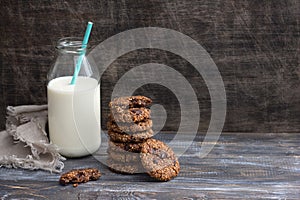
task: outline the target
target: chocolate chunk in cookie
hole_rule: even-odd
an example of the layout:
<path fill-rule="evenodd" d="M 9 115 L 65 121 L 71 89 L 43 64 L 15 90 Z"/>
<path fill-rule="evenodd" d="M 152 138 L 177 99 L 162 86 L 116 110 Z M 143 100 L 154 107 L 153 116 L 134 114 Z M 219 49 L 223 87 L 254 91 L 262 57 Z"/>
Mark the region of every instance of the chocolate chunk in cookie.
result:
<path fill-rule="evenodd" d="M 141 155 L 140 153 L 142 163 L 148 174 L 152 177 L 158 180 L 163 181 L 168 181 L 177 176 L 180 170 L 180 166 L 177 158 L 172 149 L 166 145 L 166 144 L 161 141 L 153 139 L 147 139 L 143 144 L 141 150 Z"/>
<path fill-rule="evenodd" d="M 151 113 L 150 109 L 144 108 L 128 108 L 130 109 L 111 110 L 110 118 L 114 120 L 113 121 L 117 122 L 121 122 L 128 123 L 145 121 L 150 118 Z"/>
<path fill-rule="evenodd" d="M 117 162 L 113 160 L 110 158 L 108 158 L 107 161 L 107 165 L 111 171 L 122 174 L 129 174 L 144 173 L 145 171 L 141 162 L 131 162 L 130 164 L 128 163 Z"/>
<path fill-rule="evenodd" d="M 142 145 L 144 143 L 119 143 L 111 141 L 108 141 L 108 146 L 111 150 L 119 152 L 132 152 L 139 153 L 141 151 Z"/>
<path fill-rule="evenodd" d="M 101 175 L 100 171 L 98 169 L 92 168 L 88 168 L 86 169 L 75 169 L 61 175 L 59 182 L 63 185 L 71 184 L 75 187 L 80 183 L 84 183 L 93 180 L 98 180 Z"/>
<path fill-rule="evenodd" d="M 114 131 L 115 132 L 120 132 L 118 133 L 124 132 L 129 133 L 142 132 L 148 130 L 152 127 L 152 121 L 153 120 L 149 119 L 145 121 L 134 123 L 123 123 L 119 122 L 117 123 L 110 119 L 107 123 L 107 128 Z"/>
<path fill-rule="evenodd" d="M 152 101 L 150 98 L 143 96 L 129 96 L 127 97 L 122 97 L 116 98 L 112 101 L 109 104 L 109 105 L 111 109 L 122 108 L 120 109 L 129 108 L 148 107 L 151 105 Z"/>
<path fill-rule="evenodd" d="M 145 141 L 147 139 L 151 138 L 153 135 L 154 134 L 152 129 L 147 130 L 142 132 L 128 133 L 122 133 L 116 132 L 112 130 L 108 130 L 108 135 L 110 139 L 111 140 L 115 142 L 133 143 L 136 143 Z"/>

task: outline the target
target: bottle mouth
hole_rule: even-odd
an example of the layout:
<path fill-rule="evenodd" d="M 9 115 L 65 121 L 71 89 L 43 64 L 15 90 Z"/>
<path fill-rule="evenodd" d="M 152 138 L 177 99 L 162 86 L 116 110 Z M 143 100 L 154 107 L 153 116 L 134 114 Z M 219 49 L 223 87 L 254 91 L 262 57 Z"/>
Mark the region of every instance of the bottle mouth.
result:
<path fill-rule="evenodd" d="M 82 38 L 76 37 L 66 37 L 59 40 L 58 41 L 56 45 L 56 49 L 61 52 L 63 53 L 67 53 L 78 54 L 85 53 L 87 46 L 88 45 L 82 45 Z"/>

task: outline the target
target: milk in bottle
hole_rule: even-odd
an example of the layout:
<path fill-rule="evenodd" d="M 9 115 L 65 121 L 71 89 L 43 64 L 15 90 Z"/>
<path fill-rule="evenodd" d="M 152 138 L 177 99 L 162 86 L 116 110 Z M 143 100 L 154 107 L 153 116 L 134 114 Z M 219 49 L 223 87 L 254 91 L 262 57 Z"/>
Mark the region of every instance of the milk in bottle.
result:
<path fill-rule="evenodd" d="M 85 51 L 81 44 L 81 40 L 74 38 L 64 38 L 58 41 L 57 49 L 59 54 L 55 63 L 52 67 L 48 75 L 47 95 L 48 101 L 49 138 L 51 142 L 59 148 L 59 152 L 64 156 L 69 157 L 79 157 L 88 155 L 94 153 L 99 147 L 101 142 L 100 127 L 100 97 L 99 74 L 96 66 L 91 65 L 88 59 L 84 57 L 79 74 L 75 85 L 70 84 L 75 66 L 79 56 L 81 56 L 83 51 Z"/>

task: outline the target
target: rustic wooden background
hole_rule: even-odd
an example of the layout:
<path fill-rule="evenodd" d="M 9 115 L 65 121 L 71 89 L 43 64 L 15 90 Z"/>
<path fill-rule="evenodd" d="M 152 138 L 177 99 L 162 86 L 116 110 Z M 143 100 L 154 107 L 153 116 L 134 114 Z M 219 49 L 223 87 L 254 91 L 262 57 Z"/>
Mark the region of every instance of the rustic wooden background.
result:
<path fill-rule="evenodd" d="M 88 20 L 93 21 L 94 25 L 90 41 L 91 46 L 95 46 L 107 38 L 123 31 L 139 27 L 162 27 L 177 30 L 193 38 L 205 48 L 218 66 L 224 81 L 227 95 L 228 107 L 224 131 L 255 132 L 300 132 L 300 69 L 299 64 L 300 42 L 300 1 L 296 0 L 277 1 L 257 0 L 208 0 L 186 1 L 181 0 L 167 1 L 158 0 L 100 1 L 95 0 L 65 1 L 55 0 L 51 1 L 35 0 L 21 1 L 0 1 L 0 63 L 1 75 L 0 88 L 1 92 L 0 105 L 0 128 L 4 129 L 5 109 L 7 105 L 38 104 L 46 103 L 46 75 L 55 57 L 54 45 L 59 38 L 67 36 L 81 36 L 84 32 Z M 201 111 L 201 121 L 199 130 L 203 132 L 207 129 L 210 117 L 210 100 L 208 91 L 202 79 L 186 61 L 179 57 L 164 51 L 147 49 L 132 52 L 121 57 L 112 64 L 102 77 L 102 98 L 103 128 L 106 121 L 107 106 L 114 85 L 123 74 L 133 67 L 143 63 L 154 62 L 163 63 L 176 69 L 188 79 L 197 93 Z M 168 113 L 168 118 L 164 130 L 174 130 L 178 129 L 179 113 L 178 102 L 173 94 L 167 89 L 158 85 L 147 85 L 139 89 L 136 93 L 147 95 L 153 98 L 156 103 L 163 104 Z"/>

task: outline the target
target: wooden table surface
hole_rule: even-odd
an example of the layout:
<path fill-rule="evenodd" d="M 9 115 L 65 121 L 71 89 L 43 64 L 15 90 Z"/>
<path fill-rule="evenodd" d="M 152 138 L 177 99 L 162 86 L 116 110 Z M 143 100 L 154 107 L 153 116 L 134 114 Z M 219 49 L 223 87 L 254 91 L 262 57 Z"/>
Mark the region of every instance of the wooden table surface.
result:
<path fill-rule="evenodd" d="M 247 199 L 300 199 L 300 134 L 296 133 L 223 133 L 214 148 L 206 157 L 201 159 L 192 155 L 199 151 L 204 135 L 197 136 L 187 152 L 178 158 L 181 164 L 181 171 L 178 177 L 168 182 L 156 182 L 146 174 L 130 175 L 122 175 L 113 173 L 103 164 L 98 160 L 105 160 L 107 144 L 105 136 L 97 159 L 93 156 L 77 159 L 70 159 L 65 162 L 64 172 L 75 168 L 96 167 L 101 170 L 102 176 L 99 180 L 81 184 L 77 187 L 59 185 L 58 180 L 60 175 L 38 170 L 34 171 L 0 168 L 0 198 L 5 199 L 17 199 L 21 198 L 30 199 Z M 167 142 L 172 138 L 173 134 L 160 134 L 156 137 Z M 186 141 L 179 141 L 178 145 L 184 145 Z"/>

